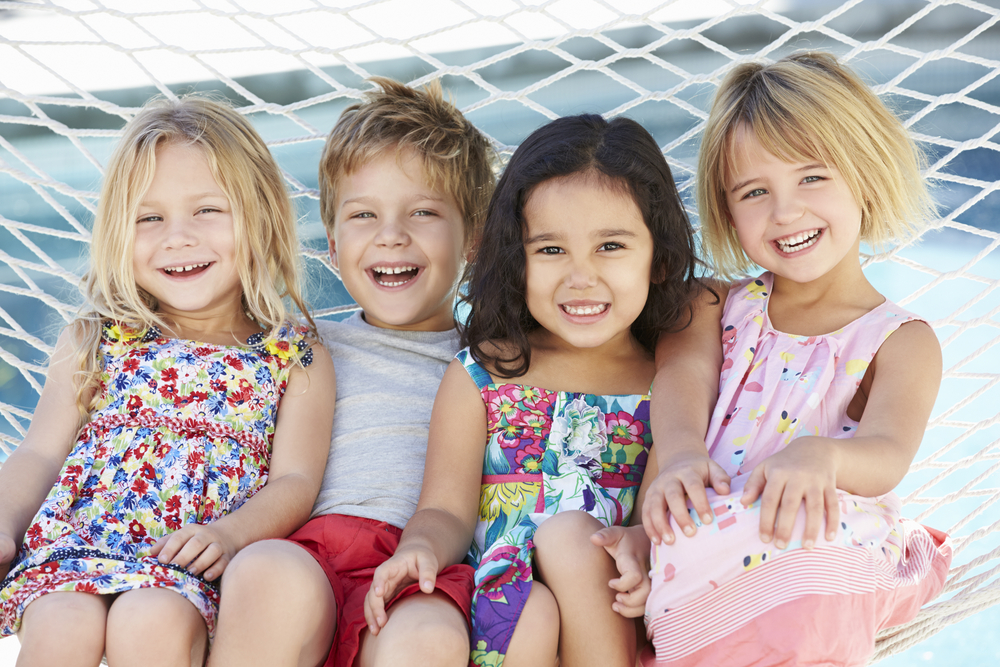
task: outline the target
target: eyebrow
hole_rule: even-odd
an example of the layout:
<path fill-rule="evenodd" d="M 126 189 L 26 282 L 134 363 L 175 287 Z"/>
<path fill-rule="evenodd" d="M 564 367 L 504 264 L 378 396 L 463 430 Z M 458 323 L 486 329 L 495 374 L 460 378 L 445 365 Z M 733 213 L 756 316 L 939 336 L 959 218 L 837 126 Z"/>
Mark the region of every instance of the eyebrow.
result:
<path fill-rule="evenodd" d="M 628 229 L 613 229 L 609 228 L 598 230 L 595 235 L 599 238 L 604 238 L 623 237 L 634 238 L 638 235 Z M 547 242 L 555 240 L 561 240 L 562 235 L 552 232 L 544 232 L 524 240 L 525 245 L 542 242 Z"/>
<path fill-rule="evenodd" d="M 729 192 L 732 194 L 755 181 L 760 179 L 760 177 L 755 177 L 739 183 L 738 183 L 731 188 Z M 801 172 L 811 170 L 817 168 L 829 168 L 825 163 L 812 163 L 796 169 L 796 172 Z"/>
<path fill-rule="evenodd" d="M 361 204 L 370 205 L 379 201 L 379 197 L 368 195 L 361 196 L 347 199 L 342 202 L 340 209 L 342 209 L 350 204 Z M 419 194 L 409 199 L 409 202 L 431 201 L 440 203 L 446 201 L 443 197 L 427 194 Z"/>

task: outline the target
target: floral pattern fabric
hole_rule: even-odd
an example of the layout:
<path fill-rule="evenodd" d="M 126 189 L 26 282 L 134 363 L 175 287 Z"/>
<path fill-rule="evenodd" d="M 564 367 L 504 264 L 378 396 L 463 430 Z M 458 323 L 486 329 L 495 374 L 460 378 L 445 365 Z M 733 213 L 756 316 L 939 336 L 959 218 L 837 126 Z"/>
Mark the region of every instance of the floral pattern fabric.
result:
<path fill-rule="evenodd" d="M 61 591 L 113 594 L 151 586 L 176 590 L 198 608 L 213 635 L 218 601 L 218 586 L 175 566 L 161 564 L 147 552 L 159 538 L 192 523 L 207 524 L 238 508 L 265 484 L 279 400 L 285 390 L 293 358 L 308 366 L 312 359 L 303 328 L 284 327 L 276 338 L 264 343 L 262 334 L 253 335 L 246 346 L 223 346 L 163 337 L 155 328 L 142 334 L 106 322 L 99 347 L 103 360 L 99 404 L 82 430 L 55 483 L 26 532 L 19 552 L 0 590 L 0 634 L 16 634 L 25 606 L 43 594 Z"/>
<path fill-rule="evenodd" d="M 469 556 L 475 570 L 471 665 L 500 667 L 532 584 L 533 535 L 543 521 L 561 511 L 582 509 L 608 526 L 628 524 L 652 442 L 649 425 L 649 395 L 599 395 L 553 391 L 517 384 L 496 384 L 466 349 L 457 356 L 479 387 L 487 409 L 488 440 L 484 460 L 478 524 Z"/>

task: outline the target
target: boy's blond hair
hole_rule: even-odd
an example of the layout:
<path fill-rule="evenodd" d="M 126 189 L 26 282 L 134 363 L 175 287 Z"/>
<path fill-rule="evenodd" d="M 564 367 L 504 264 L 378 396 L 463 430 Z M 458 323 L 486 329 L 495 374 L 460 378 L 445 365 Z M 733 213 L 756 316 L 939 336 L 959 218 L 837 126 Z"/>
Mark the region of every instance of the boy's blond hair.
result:
<path fill-rule="evenodd" d="M 893 240 L 904 241 L 934 217 L 934 207 L 921 174 L 925 158 L 901 122 L 858 76 L 825 52 L 800 52 L 768 65 L 753 63 L 740 65 L 730 72 L 717 91 L 703 137 L 699 156 L 697 198 L 705 254 L 719 274 L 730 277 L 749 271 L 754 265 L 740 246 L 727 206 L 726 185 L 734 165 L 737 131 L 748 132 L 767 151 L 786 161 L 820 160 L 837 168 L 862 211 L 861 239 L 878 248 Z"/>
<path fill-rule="evenodd" d="M 444 100 L 440 83 L 435 81 L 418 90 L 387 78 L 373 77 L 369 79 L 380 89 L 366 93 L 364 100 L 345 109 L 327 138 L 319 168 L 320 211 L 325 228 L 332 234 L 335 223 L 338 185 L 343 177 L 353 173 L 373 159 L 390 150 L 400 153 L 405 149 L 414 150 L 422 159 L 422 167 L 431 187 L 454 197 L 463 218 L 466 244 L 474 241 L 482 224 L 495 182 L 494 165 L 497 158 L 488 140 L 453 104 Z"/>
<path fill-rule="evenodd" d="M 157 148 L 176 143 L 201 148 L 213 175 L 232 206 L 237 269 L 243 292 L 244 310 L 272 336 L 289 320 L 287 297 L 314 329 L 300 289 L 300 252 L 294 211 L 279 169 L 267 147 L 250 122 L 224 102 L 195 94 L 177 100 L 155 99 L 146 104 L 126 126 L 106 169 L 92 235 L 90 267 L 81 284 L 86 311 L 75 323 L 83 380 L 80 386 L 80 410 L 89 413 L 94 399 L 82 399 L 86 391 L 98 385 L 101 368 L 98 349 L 103 321 L 110 320 L 140 332 L 152 326 L 166 326 L 157 313 L 158 300 L 137 286 L 133 268 L 133 254 L 138 207 L 154 178 Z"/>

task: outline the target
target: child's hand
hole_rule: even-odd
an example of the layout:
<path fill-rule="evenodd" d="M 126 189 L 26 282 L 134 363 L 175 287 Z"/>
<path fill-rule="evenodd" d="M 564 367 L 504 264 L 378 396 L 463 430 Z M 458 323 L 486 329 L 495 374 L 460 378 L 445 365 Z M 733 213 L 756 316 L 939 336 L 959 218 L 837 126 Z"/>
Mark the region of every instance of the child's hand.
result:
<path fill-rule="evenodd" d="M 428 594 L 434 592 L 438 567 L 438 559 L 429 549 L 409 548 L 404 550 L 399 550 L 388 560 L 382 563 L 375 571 L 372 584 L 365 598 L 364 605 L 364 613 L 368 628 L 372 635 L 377 635 L 387 622 L 386 603 L 392 599 L 396 592 L 415 582 L 419 582 L 421 591 Z"/>
<path fill-rule="evenodd" d="M 826 538 L 828 542 L 835 538 L 839 524 L 839 507 L 836 486 L 836 471 L 835 450 L 828 438 L 807 436 L 794 440 L 784 449 L 761 462 L 752 472 L 746 483 L 741 501 L 744 505 L 749 505 L 761 497 L 761 540 L 766 543 L 774 538 L 776 547 L 783 550 L 790 541 L 793 527 L 800 508 L 804 501 L 806 517 L 802 540 L 803 548 L 814 547 L 825 512 L 827 529 Z"/>
<path fill-rule="evenodd" d="M 646 599 L 650 591 L 650 585 L 648 560 L 650 551 L 650 543 L 640 526 L 623 527 L 613 526 L 598 531 L 591 536 L 591 540 L 595 545 L 602 546 L 614 558 L 620 577 L 609 582 L 610 587 L 618 591 L 615 603 L 611 606 L 616 612 L 627 618 L 635 618 L 644 615 Z"/>
<path fill-rule="evenodd" d="M 0 533 L 0 582 L 6 577 L 17 552 L 17 545 L 13 538 L 5 533 Z"/>
<path fill-rule="evenodd" d="M 189 524 L 177 531 L 158 540 L 150 550 L 150 555 L 158 557 L 159 562 L 172 564 L 184 567 L 191 575 L 201 574 L 205 580 L 211 581 L 220 576 L 235 555 L 236 550 L 213 525 Z"/>
<path fill-rule="evenodd" d="M 688 498 L 705 525 L 712 523 L 712 512 L 705 489 L 710 485 L 720 496 L 730 492 L 730 477 L 721 466 L 711 459 L 707 454 L 685 452 L 669 459 L 647 489 L 642 509 L 642 521 L 646 534 L 653 544 L 673 544 L 674 536 L 669 519 L 671 514 L 686 536 L 693 536 L 696 531 L 696 526 L 688 511 Z"/>

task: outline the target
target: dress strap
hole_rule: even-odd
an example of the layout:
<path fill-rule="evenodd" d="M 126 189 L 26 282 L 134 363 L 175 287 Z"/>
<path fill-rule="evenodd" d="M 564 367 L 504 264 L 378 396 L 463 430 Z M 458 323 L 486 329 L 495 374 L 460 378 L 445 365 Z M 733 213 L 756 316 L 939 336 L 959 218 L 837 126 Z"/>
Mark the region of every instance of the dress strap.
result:
<path fill-rule="evenodd" d="M 465 348 L 458 352 L 455 358 L 460 361 L 473 380 L 481 391 L 490 385 L 494 384 L 492 377 L 472 356 L 469 348 Z"/>

